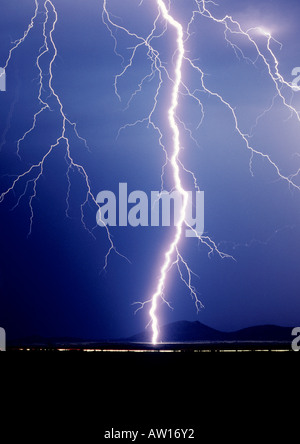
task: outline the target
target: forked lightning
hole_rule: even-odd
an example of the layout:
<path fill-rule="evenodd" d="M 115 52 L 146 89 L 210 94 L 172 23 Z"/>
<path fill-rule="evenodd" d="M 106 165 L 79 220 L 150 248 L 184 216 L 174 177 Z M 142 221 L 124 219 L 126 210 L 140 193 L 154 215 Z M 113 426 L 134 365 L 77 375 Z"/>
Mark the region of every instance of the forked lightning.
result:
<path fill-rule="evenodd" d="M 188 194 L 183 185 L 182 172 L 190 174 L 196 190 L 199 190 L 195 173 L 187 169 L 180 158 L 181 148 L 181 130 L 187 132 L 193 141 L 197 143 L 191 131 L 178 114 L 181 97 L 187 97 L 199 104 L 199 127 L 204 119 L 204 106 L 200 98 L 202 94 L 210 96 L 225 106 L 232 119 L 232 125 L 250 154 L 249 169 L 253 176 L 253 156 L 265 159 L 272 167 L 279 178 L 286 182 L 289 186 L 299 190 L 296 180 L 300 174 L 300 168 L 288 177 L 282 173 L 280 168 L 270 155 L 253 146 L 250 141 L 251 135 L 242 131 L 235 108 L 218 92 L 212 90 L 206 86 L 204 71 L 198 62 L 188 57 L 185 46 L 192 34 L 192 27 L 196 26 L 197 16 L 203 17 L 224 29 L 224 38 L 238 57 L 254 64 L 259 58 L 264 65 L 267 73 L 274 86 L 274 92 L 292 116 L 300 123 L 300 113 L 287 98 L 286 91 L 295 91 L 295 85 L 286 81 L 280 73 L 278 60 L 272 48 L 272 43 L 281 44 L 272 37 L 270 32 L 258 26 L 244 31 L 241 24 L 228 15 L 221 18 L 215 17 L 209 8 L 210 4 L 217 5 L 211 0 L 189 0 L 194 6 L 189 23 L 185 23 L 175 19 L 171 11 L 177 0 L 152 0 L 155 17 L 151 31 L 147 36 L 137 35 L 109 11 L 109 0 L 99 2 L 102 19 L 114 42 L 114 53 L 121 59 L 122 67 L 114 80 L 114 92 L 121 102 L 119 82 L 134 65 L 134 60 L 140 48 L 146 48 L 151 68 L 149 73 L 142 79 L 126 104 L 126 109 L 130 106 L 135 96 L 141 93 L 146 83 L 157 79 L 157 85 L 150 108 L 149 114 L 134 122 L 129 122 L 120 129 L 118 133 L 139 124 L 145 124 L 157 134 L 158 143 L 163 152 L 165 159 L 161 172 L 161 191 L 163 191 L 165 170 L 168 165 L 172 172 L 173 187 L 182 195 L 181 213 L 171 241 L 162 252 L 162 262 L 155 291 L 148 300 L 139 303 L 138 311 L 146 305 L 150 307 L 149 314 L 152 331 L 152 343 L 156 344 L 159 339 L 159 326 L 158 305 L 160 301 L 169 304 L 164 294 L 168 275 L 172 267 L 176 266 L 181 279 L 188 289 L 198 310 L 203 306 L 192 283 L 193 272 L 180 252 L 180 245 L 183 240 L 182 232 L 185 225 L 189 227 L 186 215 Z M 38 72 L 39 86 L 37 98 L 39 109 L 32 117 L 32 124 L 18 141 L 16 153 L 21 160 L 23 142 L 37 127 L 41 115 L 50 111 L 56 113 L 59 135 L 41 156 L 39 162 L 31 166 L 18 175 L 0 195 L 0 203 L 22 183 L 23 191 L 18 197 L 16 205 L 28 193 L 30 210 L 29 235 L 32 230 L 34 215 L 33 202 L 37 194 L 37 187 L 48 159 L 56 149 L 64 150 L 67 167 L 66 174 L 68 185 L 66 201 L 68 216 L 69 200 L 71 185 L 70 174 L 72 169 L 82 177 L 85 191 L 85 198 L 81 205 L 81 219 L 85 229 L 85 207 L 89 203 L 100 209 L 92 191 L 88 171 L 74 159 L 68 134 L 71 130 L 88 150 L 87 141 L 79 135 L 76 125 L 67 116 L 61 99 L 54 86 L 54 64 L 58 54 L 55 42 L 55 29 L 59 19 L 54 0 L 35 0 L 34 12 L 29 24 L 22 37 L 13 43 L 3 67 L 7 69 L 14 54 L 30 35 L 31 30 L 36 26 L 39 16 L 43 14 L 42 31 L 43 44 L 36 58 L 36 68 Z M 167 145 L 165 132 L 156 120 L 154 116 L 160 101 L 160 94 L 165 83 L 171 85 L 171 91 L 165 111 L 173 141 Z M 167 33 L 173 40 L 174 46 L 172 63 L 167 67 L 154 43 Z M 208 248 L 208 254 L 216 253 L 222 258 L 233 258 L 229 255 L 219 250 L 217 244 L 207 235 L 197 236 L 200 242 Z M 249 59 L 231 38 L 237 35 L 246 40 L 256 52 L 256 60 Z M 192 91 L 184 77 L 184 66 L 190 66 L 199 77 L 200 88 Z M 125 35 L 130 41 L 135 40 L 136 44 L 129 48 L 131 52 L 128 60 L 120 53 L 118 35 Z M 107 267 L 109 255 L 113 251 L 118 254 L 109 230 L 105 224 L 108 242 L 108 248 L 103 267 Z M 46 73 L 41 63 L 45 58 L 50 56 Z M 257 38 L 265 38 L 264 52 L 261 50 Z M 138 5 L 142 8 L 144 0 Z"/>

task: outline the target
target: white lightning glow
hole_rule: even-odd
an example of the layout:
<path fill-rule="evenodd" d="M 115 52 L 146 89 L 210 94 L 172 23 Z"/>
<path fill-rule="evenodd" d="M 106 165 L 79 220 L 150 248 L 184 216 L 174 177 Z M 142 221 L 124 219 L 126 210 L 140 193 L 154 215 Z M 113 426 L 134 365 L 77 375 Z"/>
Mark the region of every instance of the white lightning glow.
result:
<path fill-rule="evenodd" d="M 147 304 L 151 304 L 150 315 L 150 322 L 152 329 L 152 342 L 156 345 L 159 335 L 159 327 L 157 311 L 159 298 L 165 303 L 170 304 L 165 298 L 164 291 L 167 276 L 171 268 L 176 264 L 181 279 L 188 288 L 198 310 L 202 305 L 192 284 L 192 277 L 193 273 L 179 251 L 179 245 L 182 235 L 182 229 L 185 222 L 187 195 L 182 185 L 180 174 L 180 169 L 192 175 L 196 191 L 199 190 L 195 174 L 184 166 L 180 158 L 180 130 L 179 125 L 188 132 L 192 140 L 197 143 L 190 130 L 178 116 L 177 110 L 180 96 L 188 96 L 200 106 L 201 116 L 198 127 L 202 124 L 205 115 L 203 103 L 197 95 L 205 93 L 221 102 L 228 110 L 232 116 L 234 128 L 250 153 L 249 170 L 253 176 L 253 159 L 255 155 L 267 160 L 279 177 L 296 189 L 300 189 L 294 180 L 300 172 L 287 176 L 283 174 L 278 166 L 269 155 L 253 147 L 249 141 L 253 134 L 248 135 L 241 129 L 235 108 L 219 93 L 210 89 L 206 85 L 204 72 L 197 63 L 186 55 L 185 48 L 185 43 L 192 35 L 191 28 L 198 14 L 224 27 L 224 37 L 226 41 L 232 48 L 236 56 L 254 65 L 258 59 L 262 60 L 275 87 L 276 94 L 271 102 L 274 103 L 275 97 L 279 97 L 290 112 L 300 122 L 299 111 L 288 102 L 282 91 L 283 86 L 292 89 L 292 84 L 286 81 L 279 72 L 279 63 L 271 46 L 272 41 L 282 46 L 266 29 L 259 27 L 243 30 L 241 24 L 228 15 L 221 18 L 215 18 L 206 6 L 211 3 L 217 6 L 213 1 L 195 0 L 196 7 L 186 28 L 169 13 L 171 2 L 156 0 L 159 11 L 168 26 L 163 29 L 160 36 L 169 31 L 175 30 L 176 34 L 174 40 L 175 52 L 172 60 L 176 60 L 174 77 L 161 61 L 159 52 L 153 48 L 151 44 L 155 34 L 158 18 L 157 16 L 152 31 L 146 39 L 117 24 L 110 15 L 107 8 L 107 0 L 104 0 L 103 20 L 114 39 L 116 55 L 123 57 L 117 52 L 118 42 L 113 32 L 114 28 L 124 32 L 129 36 L 137 39 L 138 43 L 133 48 L 129 61 L 124 67 L 120 73 L 116 75 L 114 84 L 116 96 L 121 100 L 118 88 L 118 81 L 131 68 L 138 49 L 145 45 L 148 49 L 148 57 L 152 61 L 151 72 L 142 79 L 137 89 L 132 95 L 127 104 L 126 110 L 135 95 L 139 93 L 147 80 L 152 79 L 158 74 L 159 82 L 154 98 L 153 105 L 149 115 L 133 123 L 128 123 L 121 128 L 119 132 L 125 129 L 139 124 L 148 123 L 158 134 L 160 144 L 166 156 L 166 161 L 162 169 L 161 181 L 163 190 L 163 179 L 165 168 L 168 163 L 172 166 L 174 186 L 182 195 L 183 201 L 180 218 L 177 224 L 174 238 L 165 252 L 156 290 L 149 300 L 137 303 L 139 307 L 137 311 Z M 172 150 L 167 149 L 163 143 L 163 132 L 152 118 L 157 107 L 159 94 L 163 83 L 163 74 L 173 85 L 171 105 L 167 111 L 170 128 L 173 135 L 173 145 Z M 182 72 L 185 62 L 200 76 L 201 89 L 191 91 L 183 79 Z M 240 47 L 231 41 L 231 36 L 237 34 L 246 39 L 255 49 L 257 56 L 256 60 L 252 60 L 245 56 Z M 229 255 L 219 250 L 215 242 L 210 237 L 202 235 L 198 240 L 209 249 L 209 255 L 215 252 L 222 258 L 233 258 Z M 267 57 L 260 49 L 252 34 L 265 37 L 267 41 L 266 45 Z M 188 278 L 183 277 L 179 264 L 183 264 Z M 272 105 L 261 114 L 257 117 L 256 124 L 261 117 L 271 109 Z M 168 151 L 173 151 L 171 156 Z"/>
<path fill-rule="evenodd" d="M 151 308 L 149 313 L 152 321 L 152 329 L 153 333 L 152 338 L 152 343 L 156 345 L 159 333 L 158 328 L 158 322 L 156 314 L 157 302 L 163 292 L 167 273 L 174 252 L 176 252 L 178 244 L 181 238 L 183 225 L 186 217 L 186 212 L 188 200 L 188 194 L 184 189 L 180 177 L 178 157 L 180 150 L 180 133 L 176 121 L 176 111 L 178 104 L 179 88 L 181 84 L 182 76 L 182 65 L 185 53 L 183 39 L 184 38 L 182 25 L 174 19 L 168 12 L 166 6 L 162 0 L 156 0 L 164 18 L 171 26 L 175 28 L 177 36 L 177 58 L 175 72 L 175 78 L 172 95 L 172 102 L 168 112 L 169 123 L 173 134 L 173 153 L 170 160 L 173 170 L 173 176 L 175 187 L 180 193 L 182 196 L 182 205 L 179 219 L 177 223 L 175 236 L 168 249 L 165 254 L 165 259 L 161 270 L 157 288 L 151 299 Z"/>

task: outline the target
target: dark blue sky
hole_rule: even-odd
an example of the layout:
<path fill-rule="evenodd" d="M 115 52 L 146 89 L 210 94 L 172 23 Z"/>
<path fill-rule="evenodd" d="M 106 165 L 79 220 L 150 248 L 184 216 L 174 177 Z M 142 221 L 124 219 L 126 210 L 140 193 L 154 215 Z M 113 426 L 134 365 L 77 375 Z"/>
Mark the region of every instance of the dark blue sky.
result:
<path fill-rule="evenodd" d="M 250 152 L 235 130 L 232 115 L 217 99 L 200 94 L 206 114 L 202 125 L 197 129 L 201 116 L 200 106 L 185 97 L 181 97 L 179 116 L 193 132 L 197 145 L 182 128 L 182 159 L 188 169 L 193 169 L 201 189 L 205 191 L 205 231 L 224 252 L 234 256 L 235 260 L 220 258 L 215 254 L 208 258 L 208 250 L 194 239 L 185 239 L 181 246 L 183 255 L 197 275 L 194 284 L 205 307 L 197 314 L 194 303 L 175 269 L 170 272 L 165 293 L 174 310 L 162 305 L 159 310 L 161 324 L 178 320 L 198 320 L 210 326 L 224 330 L 232 330 L 256 324 L 275 324 L 294 327 L 300 323 L 299 283 L 300 192 L 278 178 L 273 168 L 259 156 L 253 156 L 253 177 L 249 170 Z M 37 186 L 37 197 L 33 200 L 34 217 L 31 236 L 27 238 L 30 221 L 29 199 L 32 188 L 30 184 L 18 207 L 10 212 L 25 189 L 25 180 L 0 205 L 1 228 L 0 237 L 0 326 L 6 328 L 8 338 L 39 334 L 47 336 L 78 336 L 88 338 L 114 338 L 131 335 L 143 329 L 148 322 L 148 308 L 134 316 L 134 302 L 148 299 L 156 286 L 164 249 L 170 237 L 169 228 L 115 228 L 111 230 L 116 247 L 131 263 L 114 254 L 110 256 L 107 272 L 101 272 L 109 245 L 103 228 L 96 228 L 93 238 L 81 223 L 80 207 L 86 192 L 83 176 L 74 172 L 70 175 L 71 183 L 69 219 L 65 215 L 68 187 L 65 158 L 66 148 L 63 142 L 45 162 L 44 173 Z M 124 111 L 128 100 L 149 68 L 145 50 L 139 50 L 133 66 L 119 83 L 120 103 L 114 93 L 114 76 L 122 70 L 122 60 L 114 54 L 114 42 L 101 20 L 102 0 L 53 0 L 59 18 L 53 37 L 59 54 L 53 67 L 53 86 L 62 101 L 67 118 L 77 123 L 78 132 L 88 141 L 90 153 L 68 128 L 73 159 L 88 171 L 93 195 L 104 189 L 117 192 L 119 182 L 127 182 L 129 191 L 142 190 L 148 192 L 160 189 L 160 174 L 164 158 L 155 133 L 144 124 L 129 128 L 117 136 L 119 127 L 147 116 L 152 107 L 157 78 L 146 84 L 143 93 L 136 96 L 128 110 Z M 39 117 L 36 129 L 21 145 L 21 162 L 16 155 L 16 141 L 31 127 L 34 113 L 38 111 L 38 72 L 35 62 L 42 40 L 42 23 L 44 15 L 40 14 L 26 41 L 14 52 L 7 71 L 7 92 L 0 92 L 0 158 L 1 192 L 11 185 L 15 174 L 21 174 L 40 160 L 59 135 L 61 122 L 56 107 Z M 204 72 L 207 87 L 223 96 L 235 109 L 242 131 L 249 133 L 259 115 L 270 106 L 276 91 L 261 60 L 254 65 L 238 57 L 224 39 L 224 27 L 198 16 L 191 28 L 193 34 L 185 46 L 190 58 L 195 59 Z M 219 0 L 219 7 L 209 6 L 218 19 L 229 13 L 246 29 L 256 25 L 268 29 L 283 46 L 272 42 L 272 49 L 278 58 L 280 73 L 291 83 L 292 69 L 300 64 L 300 45 L 297 33 L 300 4 L 295 0 L 268 0 L 245 1 Z M 285 176 L 293 174 L 300 166 L 299 148 L 300 124 L 276 98 L 272 109 L 260 119 L 251 139 L 251 146 L 271 156 Z M 34 11 L 34 0 L 0 0 L 0 66 L 4 66 L 12 42 L 22 36 Z M 147 0 L 138 8 L 138 0 L 108 0 L 108 7 L 119 23 L 144 37 L 149 33 L 156 14 L 155 1 Z M 155 45 L 171 74 L 174 32 L 169 30 Z M 153 119 L 165 129 L 170 85 L 164 84 Z M 194 1 L 172 0 L 172 14 L 187 27 Z M 201 87 L 200 77 L 185 65 L 183 72 L 184 82 L 193 90 Z M 127 62 L 134 41 L 119 31 L 119 50 Z M 247 57 L 255 59 L 253 48 L 243 39 L 234 39 Z M 85 222 L 90 229 L 95 225 L 96 207 L 86 207 Z M 300 109 L 300 92 L 293 97 L 284 91 L 288 100 Z M 260 49 L 265 48 L 266 38 L 256 36 Z M 49 63 L 46 55 L 41 64 L 45 72 Z M 188 188 L 192 182 L 184 177 Z M 39 0 L 41 12 L 44 2 Z"/>

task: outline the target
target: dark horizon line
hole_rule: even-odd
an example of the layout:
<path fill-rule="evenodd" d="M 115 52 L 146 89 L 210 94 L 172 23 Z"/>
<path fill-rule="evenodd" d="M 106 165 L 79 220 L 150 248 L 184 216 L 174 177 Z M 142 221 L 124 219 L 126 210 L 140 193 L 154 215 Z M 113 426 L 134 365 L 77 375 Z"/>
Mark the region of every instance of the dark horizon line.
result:
<path fill-rule="evenodd" d="M 35 338 L 40 340 L 51 341 L 62 341 L 78 343 L 85 343 L 114 344 L 131 343 L 136 342 L 133 338 L 146 333 L 146 329 L 128 337 L 110 338 L 88 338 L 72 336 L 63 335 L 59 336 L 44 336 L 40 334 L 36 333 L 29 335 L 21 337 L 11 338 L 7 337 L 7 345 L 9 346 L 14 345 L 19 342 L 23 342 L 27 340 L 31 340 Z M 211 327 L 197 320 L 193 321 L 182 320 L 164 324 L 160 329 L 177 324 L 186 323 L 190 325 L 195 324 L 199 324 L 210 329 L 223 334 L 232 334 L 247 330 L 248 329 L 271 327 L 286 329 L 293 329 L 296 325 L 289 326 L 285 326 L 274 324 L 260 324 L 252 325 L 235 330 L 226 331 Z M 171 341 L 161 341 L 161 343 L 166 343 Z M 219 342 L 217 341 L 211 341 L 207 340 L 210 342 Z M 183 341 L 183 343 L 187 343 L 189 341 Z M 151 343 L 150 339 L 148 342 Z M 196 342 L 201 342 L 199 341 L 193 341 Z M 151 334 L 149 329 L 150 336 Z"/>

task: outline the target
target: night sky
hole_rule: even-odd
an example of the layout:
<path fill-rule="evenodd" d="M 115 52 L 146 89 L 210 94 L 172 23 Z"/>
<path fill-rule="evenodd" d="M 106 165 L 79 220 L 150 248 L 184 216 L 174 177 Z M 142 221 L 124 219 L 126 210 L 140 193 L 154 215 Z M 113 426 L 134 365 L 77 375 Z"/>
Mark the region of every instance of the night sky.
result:
<path fill-rule="evenodd" d="M 84 225 L 81 219 L 81 205 L 86 199 L 86 187 L 83 176 L 73 169 L 68 176 L 72 187 L 68 188 L 66 146 L 63 141 L 45 161 L 43 176 L 37 182 L 36 197 L 32 202 L 34 215 L 30 237 L 30 199 L 34 183 L 19 182 L 14 192 L 9 193 L 0 205 L 0 326 L 5 328 L 8 339 L 37 335 L 103 339 L 126 337 L 143 330 L 149 321 L 148 307 L 134 315 L 134 302 L 147 300 L 155 290 L 164 251 L 174 231 L 167 227 L 113 227 L 111 231 L 116 249 L 131 262 L 112 252 L 109 258 L 107 269 L 103 271 L 104 261 L 109 245 L 104 227 L 95 227 L 97 207 L 91 203 L 84 207 Z M 159 305 L 159 323 L 164 324 L 180 320 L 198 321 L 225 332 L 262 323 L 296 327 L 300 320 L 300 249 L 300 190 L 281 180 L 267 160 L 255 154 L 250 168 L 251 153 L 236 131 L 231 112 L 216 98 L 200 92 L 198 96 L 204 106 L 205 116 L 200 127 L 201 107 L 194 101 L 181 94 L 178 116 L 192 132 L 193 137 L 181 126 L 182 160 L 187 169 L 193 170 L 201 189 L 205 194 L 205 234 L 211 237 L 221 251 L 234 257 L 222 259 L 193 238 L 183 238 L 179 248 L 195 275 L 192 281 L 204 306 L 198 314 L 189 292 L 180 280 L 176 267 L 169 273 L 164 295 L 174 309 Z M 119 30 L 117 51 L 124 59 L 114 53 L 114 41 L 101 18 L 103 2 L 99 0 L 52 0 L 59 17 L 53 36 L 58 53 L 53 68 L 53 86 L 63 105 L 67 117 L 77 124 L 78 134 L 87 140 L 89 151 L 68 125 L 67 130 L 73 159 L 87 171 L 94 196 L 104 189 L 118 193 L 119 182 L 127 182 L 129 192 L 139 189 L 148 193 L 161 189 L 161 169 L 165 159 L 155 131 L 145 122 L 118 132 L 123 125 L 144 119 L 152 109 L 158 81 L 157 75 L 126 105 L 143 77 L 151 71 L 145 48 L 138 50 L 133 65 L 118 82 L 121 103 L 114 91 L 114 76 L 120 73 L 129 60 L 135 40 Z M 206 86 L 223 97 L 235 110 L 242 131 L 251 135 L 250 145 L 271 157 L 287 178 L 300 168 L 300 123 L 280 99 L 264 65 L 246 39 L 235 35 L 231 39 L 242 51 L 235 52 L 224 38 L 224 26 L 197 15 L 190 29 L 191 35 L 185 46 L 188 56 L 204 71 Z M 50 96 L 52 111 L 47 110 L 38 117 L 36 128 L 20 145 L 21 161 L 16 154 L 17 142 L 32 126 L 34 114 L 41 108 L 38 100 L 39 80 L 36 59 L 43 42 L 44 1 L 39 0 L 40 13 L 25 41 L 14 51 L 6 72 L 7 92 L 0 92 L 0 194 L 10 187 L 17 174 L 22 174 L 41 159 L 60 135 L 61 123 L 57 106 Z M 298 33 L 300 6 L 298 0 L 218 0 L 219 6 L 207 3 L 207 7 L 218 19 L 230 14 L 246 30 L 255 25 L 267 30 L 283 45 L 273 41 L 270 46 L 279 60 L 279 71 L 288 83 L 293 81 L 292 70 L 300 65 L 300 43 Z M 34 13 L 34 0 L 0 0 L 0 66 L 4 66 L 13 41 L 22 37 Z M 117 23 L 144 37 L 150 33 L 158 12 L 155 0 L 124 0 L 108 0 L 107 7 Z M 167 110 L 170 98 L 170 83 L 165 79 L 152 120 L 164 130 L 164 142 L 169 150 L 170 138 L 167 122 Z M 169 28 L 164 36 L 153 42 L 170 74 L 174 74 L 174 30 Z M 171 0 L 171 12 L 186 30 L 196 4 L 191 0 Z M 201 77 L 184 64 L 183 81 L 193 91 L 201 88 Z M 300 110 L 300 93 L 282 89 L 287 102 Z M 266 49 L 267 36 L 253 33 L 259 47 L 274 67 Z M 40 62 L 46 74 L 51 57 L 46 55 Z M 186 188 L 192 189 L 192 180 L 187 173 L 182 177 Z M 166 169 L 166 189 L 174 186 Z M 55 17 L 50 13 L 48 32 Z M 300 176 L 293 180 L 300 187 Z"/>

